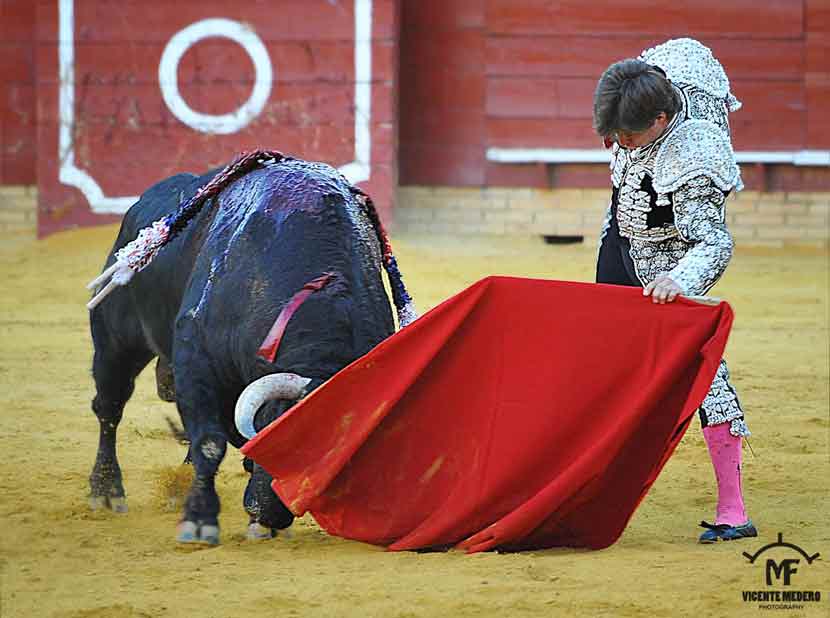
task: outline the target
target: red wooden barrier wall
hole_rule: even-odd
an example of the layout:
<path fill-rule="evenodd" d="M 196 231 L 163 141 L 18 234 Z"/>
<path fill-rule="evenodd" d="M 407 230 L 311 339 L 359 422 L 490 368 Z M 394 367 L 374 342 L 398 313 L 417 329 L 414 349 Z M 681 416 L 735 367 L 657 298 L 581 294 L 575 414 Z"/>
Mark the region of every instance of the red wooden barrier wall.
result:
<path fill-rule="evenodd" d="M 36 181 L 35 167 L 36 163 L 36 142 L 35 49 L 33 43 L 35 28 L 36 6 L 28 0 L 0 0 L 0 79 L 2 83 L 0 89 L 0 185 L 33 185 Z"/>
<path fill-rule="evenodd" d="M 830 3 L 825 0 L 733 0 L 705 0 L 667 5 L 643 0 L 479 0 L 427 0 L 404 3 L 402 17 L 401 63 L 404 79 L 401 85 L 401 184 L 498 185 L 549 186 L 548 169 L 543 165 L 510 165 L 485 162 L 486 148 L 599 148 L 599 142 L 591 128 L 592 94 L 600 73 L 613 61 L 634 55 L 671 37 L 694 36 L 710 47 L 727 69 L 735 93 L 745 106 L 732 116 L 735 150 L 787 151 L 830 148 L 827 111 L 830 107 Z M 773 169 L 772 183 L 807 190 L 830 189 L 827 168 Z M 559 165 L 555 172 L 559 186 L 581 186 L 607 183 L 607 173 L 601 166 Z M 747 177 L 754 183 L 755 170 L 748 166 Z"/>
<path fill-rule="evenodd" d="M 509 165 L 486 162 L 487 147 L 598 147 L 590 126 L 591 97 L 597 77 L 609 63 L 673 36 L 694 35 L 710 46 L 726 67 L 743 109 L 732 117 L 736 150 L 828 150 L 830 141 L 830 0 L 703 0 L 671 6 L 644 0 L 405 0 L 399 10 L 397 0 L 324 0 L 230 3 L 219 0 L 126 0 L 117 4 L 103 0 L 0 0 L 0 184 L 39 184 L 41 198 L 41 234 L 65 226 L 117 218 L 93 215 L 83 192 L 59 181 L 60 75 L 58 53 L 60 7 L 70 3 L 75 9 L 72 37 L 75 75 L 72 139 L 75 166 L 91 176 L 106 196 L 134 196 L 153 182 L 177 171 L 197 171 L 227 161 L 238 151 L 260 145 L 342 165 L 355 157 L 355 119 L 354 2 L 369 2 L 372 8 L 371 179 L 366 185 L 388 217 L 400 162 L 402 184 L 469 186 L 605 186 L 608 176 L 601 165 Z M 198 20 L 225 15 L 251 29 L 266 46 L 273 73 L 272 93 L 260 114 L 246 127 L 232 135 L 209 135 L 186 126 L 170 111 L 159 91 L 158 67 L 170 37 Z M 198 112 L 224 115 L 242 104 L 254 89 L 256 70 L 246 50 L 228 38 L 207 38 L 189 47 L 179 61 L 177 78 L 183 102 Z M 825 167 L 766 166 L 743 166 L 748 185 L 775 190 L 830 190 L 830 171 Z M 399 13 L 401 22 L 400 93 L 397 80 Z M 400 103 L 400 156 L 397 152 L 398 99 Z"/>
<path fill-rule="evenodd" d="M 373 195 L 383 217 L 388 217 L 397 181 L 397 70 L 398 0 L 293 0 L 276 3 L 253 2 L 229 3 L 222 0 L 152 0 L 113 2 L 102 0 L 61 0 L 37 6 L 38 140 L 39 227 L 41 234 L 63 227 L 116 218 L 99 212 L 123 209 L 117 198 L 135 196 L 161 178 L 183 171 L 200 172 L 229 161 L 241 150 L 264 147 L 342 167 L 358 160 L 370 167 L 356 178 L 370 178 L 360 184 Z M 256 96 L 259 87 L 265 94 L 263 106 L 246 125 L 232 131 L 215 117 L 229 114 Z M 66 87 L 68 65 L 74 69 L 74 102 L 71 120 L 61 113 L 61 86 Z M 359 27 L 367 28 L 371 55 L 355 60 Z M 71 135 L 59 157 L 61 127 L 70 124 Z M 364 151 L 358 143 L 361 121 L 371 139 Z M 194 124 L 193 112 L 208 116 L 209 129 Z M 61 60 L 60 29 L 64 29 L 63 53 L 74 51 L 73 61 Z M 187 42 L 175 42 L 192 28 L 202 28 Z M 180 97 L 177 105 L 169 101 L 176 82 Z M 74 8 L 74 25 L 66 27 L 67 11 Z M 235 22 L 204 22 L 213 17 Z M 367 97 L 362 100 L 359 90 L 364 84 Z M 167 74 L 159 65 L 167 58 Z M 264 54 L 257 55 L 257 45 L 264 46 Z M 271 66 L 271 80 L 264 79 Z"/>

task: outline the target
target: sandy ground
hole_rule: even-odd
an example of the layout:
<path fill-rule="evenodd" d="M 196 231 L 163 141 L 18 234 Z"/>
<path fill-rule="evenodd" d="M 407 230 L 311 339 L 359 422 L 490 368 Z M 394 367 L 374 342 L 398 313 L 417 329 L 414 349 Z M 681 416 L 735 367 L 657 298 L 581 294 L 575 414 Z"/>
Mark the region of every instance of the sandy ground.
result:
<path fill-rule="evenodd" d="M 167 507 L 162 489 L 185 452 L 168 434 L 164 418 L 175 410 L 156 398 L 151 369 L 142 374 L 119 431 L 119 451 L 130 508 L 128 515 L 88 511 L 86 479 L 95 456 L 98 428 L 89 406 L 93 390 L 84 284 L 97 273 L 117 229 L 111 226 L 0 246 L 0 391 L 2 458 L 0 469 L 0 536 L 1 544 L 0 615 L 73 617 L 240 616 L 375 616 L 379 617 L 462 616 L 755 616 L 769 611 L 742 600 L 742 590 L 819 590 L 825 598 L 797 609 L 773 611 L 773 616 L 827 615 L 830 610 L 828 509 L 828 254 L 738 251 L 716 294 L 731 301 L 737 316 L 728 351 L 733 377 L 748 413 L 754 456 L 745 450 L 745 489 L 750 513 L 761 531 L 760 539 L 709 546 L 697 545 L 698 520 L 712 518 L 715 482 L 696 421 L 616 546 L 599 552 L 555 550 L 516 554 L 392 553 L 364 544 L 328 537 L 307 517 L 295 524 L 293 538 L 260 543 L 246 542 L 241 494 L 245 482 L 238 453 L 230 449 L 217 481 L 223 502 L 221 547 L 197 550 L 177 546 L 173 539 L 178 514 Z M 420 307 L 426 310 L 484 275 L 498 273 L 587 281 L 592 277 L 593 247 L 550 247 L 537 240 L 476 242 L 400 237 L 394 243 L 406 280 Z M 809 553 L 821 552 L 822 558 L 809 566 L 802 558 L 790 586 L 766 586 L 761 561 L 751 566 L 742 555 L 775 540 L 779 532 Z"/>

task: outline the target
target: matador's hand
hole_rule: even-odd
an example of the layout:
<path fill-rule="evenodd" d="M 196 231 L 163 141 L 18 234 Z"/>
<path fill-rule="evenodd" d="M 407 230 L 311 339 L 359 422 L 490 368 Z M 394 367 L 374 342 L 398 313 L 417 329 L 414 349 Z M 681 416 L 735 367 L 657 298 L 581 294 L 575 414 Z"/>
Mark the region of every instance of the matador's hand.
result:
<path fill-rule="evenodd" d="M 664 304 L 667 302 L 673 302 L 678 295 L 683 293 L 682 288 L 672 279 L 666 273 L 661 273 L 643 289 L 643 295 L 647 296 L 651 295 L 654 303 Z"/>

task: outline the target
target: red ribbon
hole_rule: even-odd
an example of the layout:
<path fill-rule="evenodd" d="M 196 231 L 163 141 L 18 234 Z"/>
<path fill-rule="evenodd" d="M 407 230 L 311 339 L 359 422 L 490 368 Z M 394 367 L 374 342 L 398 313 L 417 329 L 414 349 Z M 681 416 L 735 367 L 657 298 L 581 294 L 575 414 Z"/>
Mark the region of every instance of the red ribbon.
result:
<path fill-rule="evenodd" d="M 281 311 L 274 324 L 258 349 L 257 355 L 267 361 L 273 363 L 288 322 L 299 307 L 311 294 L 321 289 L 335 277 L 334 273 L 328 272 L 305 284 L 301 290 L 297 292 Z"/>

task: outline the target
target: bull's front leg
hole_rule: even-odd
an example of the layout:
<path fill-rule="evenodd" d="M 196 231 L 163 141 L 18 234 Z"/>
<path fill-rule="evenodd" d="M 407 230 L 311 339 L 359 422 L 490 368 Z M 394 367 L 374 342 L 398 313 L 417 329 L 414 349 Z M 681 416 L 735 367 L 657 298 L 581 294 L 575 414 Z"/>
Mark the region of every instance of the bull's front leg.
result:
<path fill-rule="evenodd" d="M 226 439 L 220 428 L 216 427 L 213 431 L 198 432 L 196 436 L 191 436 L 191 456 L 194 469 L 194 478 L 185 503 L 183 518 L 178 527 L 177 541 L 187 543 L 195 542 L 215 545 L 219 544 L 219 526 L 218 517 L 220 510 L 220 502 L 215 486 L 215 478 L 226 451 Z"/>
<path fill-rule="evenodd" d="M 244 495 L 244 506 L 249 516 L 249 525 L 247 535 L 248 540 L 262 540 L 276 537 L 279 531 L 289 528 L 293 522 L 294 516 L 285 506 L 272 488 L 272 477 L 260 466 L 251 460 L 246 458 L 245 463 L 250 476 Z M 254 429 L 259 432 L 280 417 L 295 402 L 283 400 L 267 402 L 257 412 L 254 419 Z"/>
<path fill-rule="evenodd" d="M 178 527 L 177 541 L 187 543 L 203 543 L 217 546 L 219 542 L 219 522 L 220 502 L 215 486 L 215 477 L 226 452 L 227 438 L 220 421 L 220 412 L 222 408 L 222 399 L 215 385 L 216 381 L 209 369 L 203 351 L 192 351 L 187 344 L 178 345 L 173 363 L 178 406 L 190 443 L 190 454 L 194 471 L 194 478 L 185 502 L 183 517 Z"/>

